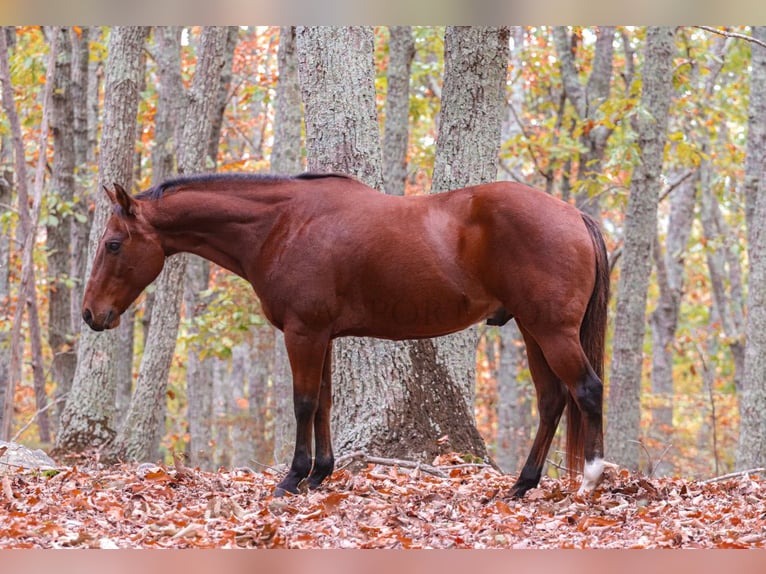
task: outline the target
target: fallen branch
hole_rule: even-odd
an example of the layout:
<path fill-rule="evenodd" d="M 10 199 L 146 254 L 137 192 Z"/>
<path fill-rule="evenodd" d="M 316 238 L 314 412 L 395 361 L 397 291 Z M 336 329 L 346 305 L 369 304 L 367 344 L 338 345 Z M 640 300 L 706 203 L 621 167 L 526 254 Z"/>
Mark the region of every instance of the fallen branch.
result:
<path fill-rule="evenodd" d="M 754 468 L 751 469 L 735 472 L 712 478 L 703 481 L 699 481 L 699 484 L 709 484 L 726 480 L 734 478 L 738 478 L 752 474 L 766 474 L 766 468 Z"/>
<path fill-rule="evenodd" d="M 727 37 L 740 39 L 748 41 L 759 45 L 766 48 L 766 43 L 760 40 L 747 35 L 734 32 L 730 32 L 726 30 L 719 30 L 715 28 L 707 26 L 703 26 L 694 26 L 693 27 Z"/>
<path fill-rule="evenodd" d="M 407 468 L 416 469 L 441 478 L 448 478 L 448 474 L 436 467 L 423 463 L 405 460 L 385 458 L 372 456 L 360 451 L 339 457 L 336 462 L 338 469 L 342 468 L 356 462 L 365 462 L 371 464 L 377 464 L 387 466 L 398 466 L 402 468 Z M 443 467 L 446 468 L 454 468 L 452 467 Z"/>

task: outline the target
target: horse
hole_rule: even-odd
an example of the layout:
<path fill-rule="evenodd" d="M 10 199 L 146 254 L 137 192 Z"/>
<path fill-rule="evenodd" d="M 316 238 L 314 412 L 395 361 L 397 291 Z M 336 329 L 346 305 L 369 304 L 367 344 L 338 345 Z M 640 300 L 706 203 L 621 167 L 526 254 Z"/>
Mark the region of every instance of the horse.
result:
<path fill-rule="evenodd" d="M 103 188 L 113 206 L 96 251 L 82 306 L 83 320 L 95 331 L 115 328 L 126 309 L 159 274 L 167 257 L 180 252 L 195 253 L 248 280 L 260 301 L 265 317 L 283 333 L 292 373 L 294 412 L 297 424 L 294 455 L 286 475 L 273 494 L 297 493 L 301 480 L 314 490 L 335 468 L 330 429 L 332 340 L 347 335 L 395 340 L 428 338 L 456 332 L 483 320 L 499 326 L 514 318 L 522 333 L 538 401 L 539 425 L 529 456 L 509 494 L 518 499 L 539 483 L 545 459 L 563 412 L 567 410 L 566 463 L 571 474 L 583 472 L 579 495 L 590 493 L 600 481 L 604 467 L 602 418 L 604 346 L 609 292 L 609 269 L 603 236 L 594 220 L 568 203 L 527 185 L 508 182 L 487 183 L 435 194 L 403 197 L 386 195 L 347 175 L 307 173 L 295 176 L 244 174 L 207 174 L 176 177 L 132 197 L 118 183 Z M 392 310 L 407 307 L 407 317 Z"/>

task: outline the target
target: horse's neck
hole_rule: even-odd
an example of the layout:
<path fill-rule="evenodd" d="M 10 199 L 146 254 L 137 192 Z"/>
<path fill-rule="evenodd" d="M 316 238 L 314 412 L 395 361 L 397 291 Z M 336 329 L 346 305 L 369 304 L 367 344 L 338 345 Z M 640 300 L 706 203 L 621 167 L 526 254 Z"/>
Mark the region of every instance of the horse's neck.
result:
<path fill-rule="evenodd" d="M 154 212 L 146 215 L 159 233 L 167 255 L 182 252 L 197 254 L 247 279 L 246 270 L 249 266 L 248 262 L 258 255 L 263 244 L 279 216 L 279 211 L 272 197 L 264 197 L 264 202 L 259 202 L 256 195 L 245 198 L 240 195 L 210 192 L 205 193 L 190 190 L 174 193 L 156 202 Z"/>

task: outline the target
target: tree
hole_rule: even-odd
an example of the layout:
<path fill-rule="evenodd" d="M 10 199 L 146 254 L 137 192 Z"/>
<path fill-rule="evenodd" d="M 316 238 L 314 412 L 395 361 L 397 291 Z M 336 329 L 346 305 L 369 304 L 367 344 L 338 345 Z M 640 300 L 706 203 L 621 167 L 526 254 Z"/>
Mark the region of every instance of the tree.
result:
<path fill-rule="evenodd" d="M 188 400 L 189 440 L 190 463 L 211 471 L 215 466 L 210 446 L 212 439 L 214 388 L 211 358 L 200 358 L 200 345 L 193 345 L 188 354 L 186 379 Z M 229 94 L 229 86 L 231 82 L 233 57 L 238 37 L 239 29 L 235 26 L 228 27 L 223 54 L 223 62 L 211 115 L 211 124 L 207 152 L 207 167 L 216 167 L 224 112 Z M 197 331 L 195 323 L 208 302 L 203 295 L 210 285 L 210 262 L 196 256 L 187 255 L 186 276 L 184 282 L 184 303 L 192 337 Z M 176 70 L 180 79 L 180 66 Z"/>
<path fill-rule="evenodd" d="M 156 297 L 152 312 L 152 318 L 133 398 L 124 422 L 116 438 L 109 448 L 109 458 L 141 460 L 156 454 L 150 451 L 158 445 L 157 437 L 159 422 L 166 405 L 165 398 L 168 378 L 175 345 L 180 317 L 180 307 L 183 291 L 182 287 L 186 264 L 186 255 L 179 255 L 169 258 L 157 281 Z M 203 171 L 211 126 L 211 111 L 217 92 L 219 78 L 224 61 L 223 55 L 227 32 L 226 27 L 205 27 L 202 32 L 195 75 L 190 92 L 179 148 L 179 173 L 192 173 Z"/>
<path fill-rule="evenodd" d="M 407 156 L 410 84 L 411 64 L 415 54 L 415 43 L 411 27 L 407 26 L 390 26 L 389 57 L 387 75 L 387 90 L 384 108 L 383 168 L 384 187 L 386 193 L 394 195 L 404 195 L 407 175 Z"/>
<path fill-rule="evenodd" d="M 747 301 L 746 343 L 740 402 L 740 425 L 736 464 L 740 470 L 766 464 L 766 48 L 753 43 L 750 82 L 750 96 L 748 120 L 747 160 L 745 167 L 745 188 L 748 222 L 750 274 Z M 766 27 L 758 26 L 752 29 L 752 37 L 766 42 Z"/>
<path fill-rule="evenodd" d="M 502 118 L 505 106 L 508 48 L 510 33 L 509 28 L 473 27 L 447 27 L 445 34 L 445 67 L 442 94 L 442 107 L 431 188 L 432 193 L 494 181 L 497 176 Z M 473 328 L 438 339 L 415 341 L 408 344 L 414 361 L 414 379 L 423 385 L 422 393 L 438 397 L 439 412 L 450 413 L 448 419 L 440 422 L 443 432 L 449 435 L 451 447 L 458 452 L 471 453 L 482 458 L 486 456 L 485 445 L 475 426 L 473 411 L 477 330 Z"/>
<path fill-rule="evenodd" d="M 608 407 L 606 442 L 607 457 L 617 463 L 630 468 L 637 468 L 640 406 L 640 390 L 648 283 L 651 272 L 651 256 L 657 224 L 657 208 L 670 101 L 672 96 L 672 63 L 674 52 L 673 27 L 648 27 L 642 78 L 641 102 L 636 120 L 639 161 L 634 166 L 624 228 L 624 249 L 618 289 Z"/>
<path fill-rule="evenodd" d="M 20 279 L 16 307 L 11 328 L 10 341 L 11 353 L 8 370 L 8 380 L 2 381 L 5 385 L 0 416 L 0 439 L 9 440 L 13 417 L 13 400 L 15 388 L 21 379 L 23 345 L 21 331 L 25 308 L 27 313 L 32 355 L 32 363 L 38 427 L 41 440 L 50 442 L 50 430 L 44 372 L 42 341 L 37 296 L 35 285 L 34 248 L 40 216 L 43 191 L 45 160 L 47 154 L 48 118 L 53 89 L 53 83 L 58 41 L 57 28 L 53 27 L 51 45 L 45 82 L 46 87 L 42 94 L 42 115 L 33 193 L 31 197 L 28 190 L 25 152 L 20 122 L 12 89 L 6 35 L 0 35 L 0 78 L 2 82 L 2 99 L 11 127 L 18 191 L 18 210 L 20 218 L 20 240 L 22 251 Z"/>
<path fill-rule="evenodd" d="M 486 451 L 474 424 L 470 391 L 464 378 L 472 372 L 475 346 L 467 345 L 468 360 L 448 362 L 440 357 L 434 344 L 404 343 L 344 338 L 335 343 L 334 363 L 337 382 L 333 400 L 336 406 L 332 421 L 339 453 L 357 449 L 424 460 L 451 448 L 484 456 Z M 297 29 L 301 87 L 305 110 L 309 170 L 338 171 L 356 176 L 373 187 L 382 187 L 381 159 L 374 93 L 371 29 L 355 27 L 331 28 L 318 27 Z M 441 175 L 436 190 L 494 177 L 503 98 L 508 32 L 466 29 L 448 32 L 448 48 L 455 59 L 449 81 L 454 83 L 454 111 L 443 108 L 440 164 L 434 169 Z M 484 123 L 498 132 L 488 139 L 478 126 L 475 132 L 462 132 L 468 122 Z M 472 73 L 477 82 L 464 91 L 459 87 L 461 74 Z M 466 143 L 475 153 L 463 160 L 459 142 Z M 472 61 L 470 55 L 473 48 L 480 53 Z M 480 63 L 490 67 L 485 76 Z M 480 41 L 490 42 L 486 52 Z M 469 115 L 461 124 L 460 113 Z M 438 440 L 448 433 L 450 441 Z M 470 105 L 479 107 L 473 116 Z M 482 121 L 474 121 L 482 113 Z"/>
<path fill-rule="evenodd" d="M 132 189 L 133 165 L 135 154 L 135 139 L 140 80 L 143 70 L 140 57 L 148 29 L 144 27 L 117 27 L 112 28 L 109 39 L 109 51 L 106 68 L 103 127 L 100 145 L 98 189 L 118 183 L 127 189 Z M 114 437 L 115 430 L 113 426 L 115 385 L 112 368 L 113 357 L 117 353 L 115 332 L 95 333 L 82 323 L 77 364 L 71 390 L 61 418 L 61 429 L 56 438 L 56 450 L 61 453 L 76 452 L 103 445 Z M 88 275 L 111 205 L 103 192 L 96 195 L 96 207 L 88 243 Z"/>
<path fill-rule="evenodd" d="M 587 213 L 597 221 L 601 220 L 599 197 L 596 193 L 602 187 L 598 183 L 607 140 L 612 130 L 604 125 L 601 105 L 609 99 L 612 75 L 613 47 L 615 27 L 605 26 L 599 28 L 592 69 L 585 87 L 581 84 L 578 73 L 575 68 L 572 53 L 576 44 L 576 36 L 569 37 L 566 27 L 558 26 L 553 28 L 553 36 L 560 62 L 562 79 L 566 96 L 575 108 L 576 116 L 589 128 L 581 130 L 580 141 L 585 150 L 579 155 L 578 177 L 582 182 L 579 192 L 575 194 L 577 207 Z"/>
<path fill-rule="evenodd" d="M 48 203 L 48 223 L 46 227 L 46 246 L 48 254 L 49 296 L 48 338 L 53 356 L 51 371 L 57 387 L 67 387 L 74 375 L 76 359 L 69 274 L 71 270 L 71 239 L 73 214 L 75 157 L 74 142 L 74 106 L 72 92 L 72 47 L 69 29 L 61 27 L 58 31 L 58 52 L 55 72 L 51 126 L 53 133 L 53 147 L 54 159 Z"/>
<path fill-rule="evenodd" d="M 281 26 L 280 31 L 280 38 L 278 50 L 278 78 L 274 116 L 274 139 L 270 161 L 270 169 L 274 174 L 296 174 L 302 170 L 301 148 L 302 106 L 296 51 L 296 35 L 294 26 Z M 274 437 L 273 453 L 276 462 L 286 461 L 290 458 L 295 432 L 295 420 L 293 415 L 290 367 L 281 331 L 274 329 L 273 340 L 273 351 L 274 355 L 272 364 Z"/>

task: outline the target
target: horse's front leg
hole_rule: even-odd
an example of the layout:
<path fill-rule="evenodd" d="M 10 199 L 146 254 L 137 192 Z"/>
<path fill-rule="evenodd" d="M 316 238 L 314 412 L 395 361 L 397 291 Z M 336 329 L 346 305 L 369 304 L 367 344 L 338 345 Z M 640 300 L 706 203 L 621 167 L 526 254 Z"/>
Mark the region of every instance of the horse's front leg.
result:
<path fill-rule="evenodd" d="M 319 404 L 320 386 L 324 363 L 330 338 L 312 333 L 303 333 L 285 329 L 285 343 L 291 367 L 293 380 L 293 399 L 296 422 L 296 436 L 294 456 L 287 476 L 280 482 L 275 491 L 275 496 L 281 496 L 288 492 L 297 493 L 299 483 L 309 475 L 312 467 L 312 433 L 316 412 Z"/>
<path fill-rule="evenodd" d="M 332 473 L 334 466 L 334 457 L 332 448 L 331 427 L 332 387 L 332 341 L 327 347 L 322 373 L 318 406 L 314 419 L 315 445 L 315 453 L 314 464 L 308 481 L 310 489 L 316 489 L 326 477 Z"/>

